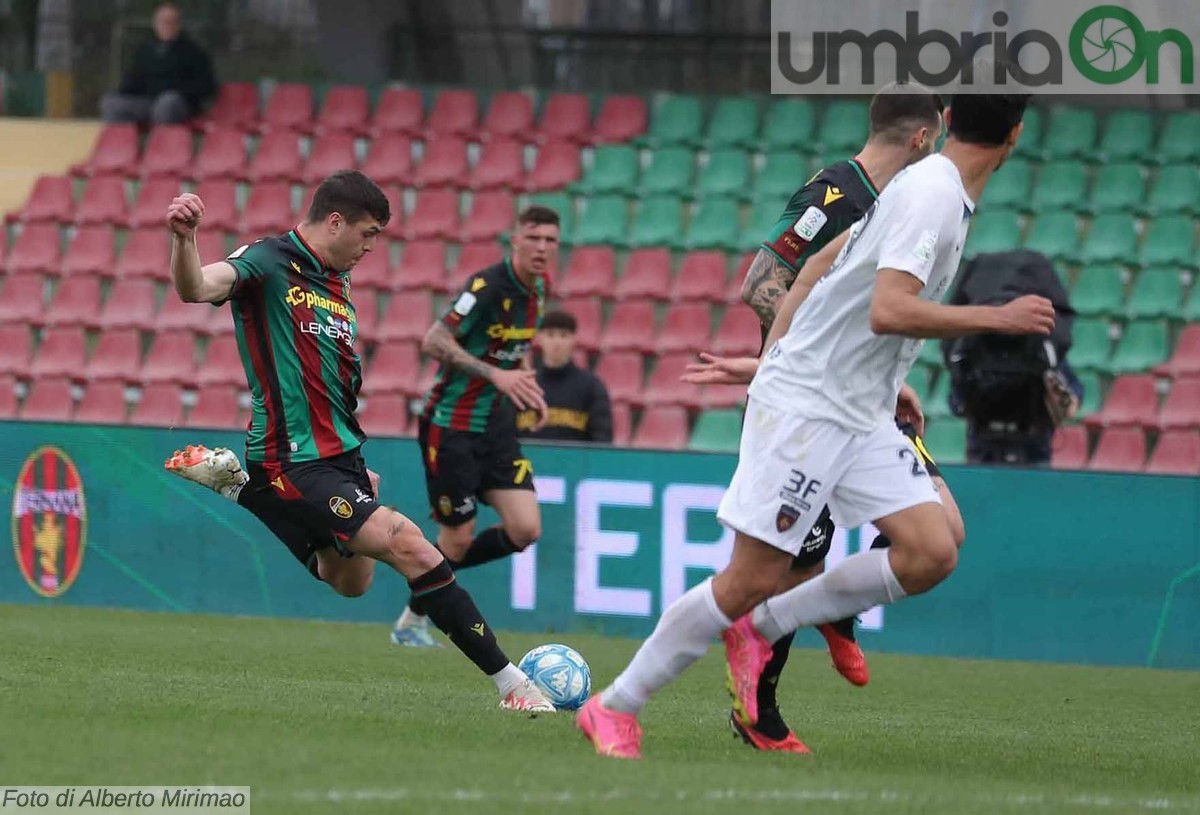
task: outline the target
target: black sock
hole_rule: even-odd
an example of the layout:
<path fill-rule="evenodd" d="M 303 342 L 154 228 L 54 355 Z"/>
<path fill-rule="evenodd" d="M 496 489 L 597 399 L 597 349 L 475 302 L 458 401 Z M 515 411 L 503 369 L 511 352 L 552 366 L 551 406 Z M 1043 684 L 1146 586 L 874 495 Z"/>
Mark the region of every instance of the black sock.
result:
<path fill-rule="evenodd" d="M 468 592 L 459 585 L 448 562 L 443 561 L 439 566 L 408 582 L 413 595 L 410 607 L 419 601 L 423 614 L 427 614 L 438 628 L 484 673 L 491 676 L 509 664 L 509 660 L 499 646 L 494 634 L 482 616 Z"/>
<path fill-rule="evenodd" d="M 478 534 L 473 540 L 459 561 L 451 561 L 451 566 L 456 570 L 480 565 L 510 556 L 515 552 L 516 548 L 501 526 L 493 526 Z"/>
<path fill-rule="evenodd" d="M 787 726 L 776 712 L 778 708 L 776 690 L 782 672 L 788 660 L 795 633 L 793 632 L 785 635 L 773 645 L 771 658 L 765 667 L 760 678 L 757 695 L 760 714 L 756 728 L 770 738 L 781 739 L 787 736 Z"/>

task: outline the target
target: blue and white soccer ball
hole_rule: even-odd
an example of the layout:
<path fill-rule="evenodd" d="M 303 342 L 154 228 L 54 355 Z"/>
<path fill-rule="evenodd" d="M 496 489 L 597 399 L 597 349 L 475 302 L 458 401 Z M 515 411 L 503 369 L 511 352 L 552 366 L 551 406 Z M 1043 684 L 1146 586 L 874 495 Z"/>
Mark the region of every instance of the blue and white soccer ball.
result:
<path fill-rule="evenodd" d="M 558 710 L 578 710 L 591 694 L 591 671 L 584 658 L 575 650 L 562 644 L 547 644 L 532 649 L 521 660 L 518 667 L 544 692 Z"/>

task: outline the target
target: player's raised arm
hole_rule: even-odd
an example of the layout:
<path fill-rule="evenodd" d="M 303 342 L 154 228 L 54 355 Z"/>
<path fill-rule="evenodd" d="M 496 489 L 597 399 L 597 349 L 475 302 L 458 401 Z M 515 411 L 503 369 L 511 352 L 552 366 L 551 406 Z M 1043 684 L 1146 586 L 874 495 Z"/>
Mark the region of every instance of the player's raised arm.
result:
<path fill-rule="evenodd" d="M 950 338 L 979 333 L 1022 334 L 1048 335 L 1054 326 L 1055 314 L 1052 303 L 1048 299 L 1034 295 L 1025 295 L 1000 306 L 953 306 L 920 298 L 924 283 L 909 272 L 891 268 L 880 269 L 875 285 L 870 310 L 870 326 L 873 333 L 898 335 L 918 339 Z"/>
<path fill-rule="evenodd" d="M 231 293 L 236 279 L 236 272 L 230 263 L 220 262 L 202 266 L 196 243 L 196 230 L 203 216 L 204 206 L 200 198 L 189 192 L 175 198 L 167 209 L 167 224 L 172 234 L 171 273 L 175 288 L 181 299 L 186 302 L 201 302 L 218 303 L 227 299 Z"/>

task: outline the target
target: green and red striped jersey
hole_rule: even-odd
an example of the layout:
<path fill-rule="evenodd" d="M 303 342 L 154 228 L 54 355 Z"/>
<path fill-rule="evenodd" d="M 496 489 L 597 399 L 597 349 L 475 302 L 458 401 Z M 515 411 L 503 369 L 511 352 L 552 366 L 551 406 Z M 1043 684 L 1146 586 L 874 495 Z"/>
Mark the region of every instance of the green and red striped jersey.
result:
<path fill-rule="evenodd" d="M 361 381 L 361 360 L 354 347 L 357 329 L 355 309 L 350 299 L 350 274 L 327 268 L 294 230 L 238 249 L 227 260 L 237 273 L 230 297 L 238 346 L 252 396 L 252 416 L 247 436 L 247 458 L 251 461 L 280 464 L 328 458 L 357 448 L 366 439 L 354 415 Z"/>
<path fill-rule="evenodd" d="M 441 320 L 467 352 L 487 363 L 506 370 L 516 369 L 529 351 L 543 314 L 545 295 L 544 279 L 535 277 L 532 289 L 521 282 L 512 268 L 510 258 L 501 262 L 472 275 Z M 442 364 L 424 404 L 424 417 L 434 425 L 456 430 L 483 432 L 493 411 L 508 402 L 489 382 Z"/>

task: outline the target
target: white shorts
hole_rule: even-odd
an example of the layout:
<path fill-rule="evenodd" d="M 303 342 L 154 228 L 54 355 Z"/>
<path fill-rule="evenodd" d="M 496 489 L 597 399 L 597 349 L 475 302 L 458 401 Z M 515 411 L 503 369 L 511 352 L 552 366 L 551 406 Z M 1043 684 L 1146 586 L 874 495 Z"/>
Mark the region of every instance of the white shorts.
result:
<path fill-rule="evenodd" d="M 788 414 L 750 399 L 740 442 L 738 467 L 717 511 L 718 520 L 728 527 L 795 555 L 826 504 L 836 525 L 849 529 L 922 503 L 942 503 L 912 442 L 892 423 L 885 423 L 868 435 L 855 435 L 828 421 L 807 419 Z"/>

